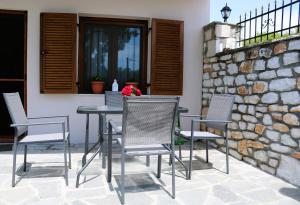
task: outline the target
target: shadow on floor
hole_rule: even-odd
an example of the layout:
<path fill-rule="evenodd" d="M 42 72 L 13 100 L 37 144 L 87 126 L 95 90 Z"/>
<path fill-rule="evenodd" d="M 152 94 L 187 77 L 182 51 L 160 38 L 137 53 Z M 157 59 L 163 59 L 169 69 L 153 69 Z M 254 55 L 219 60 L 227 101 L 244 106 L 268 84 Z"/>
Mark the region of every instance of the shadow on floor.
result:
<path fill-rule="evenodd" d="M 19 167 L 16 173 L 16 174 L 22 178 L 36 178 L 53 177 L 59 177 L 64 176 L 65 172 L 64 171 L 64 166 L 49 166 L 49 163 L 47 163 L 47 166 L 32 166 L 32 163 L 27 163 L 26 170 L 26 172 L 24 172 L 24 168 L 23 165 Z"/>
<path fill-rule="evenodd" d="M 300 188 L 282 188 L 278 191 L 282 194 L 291 198 L 300 202 Z"/>

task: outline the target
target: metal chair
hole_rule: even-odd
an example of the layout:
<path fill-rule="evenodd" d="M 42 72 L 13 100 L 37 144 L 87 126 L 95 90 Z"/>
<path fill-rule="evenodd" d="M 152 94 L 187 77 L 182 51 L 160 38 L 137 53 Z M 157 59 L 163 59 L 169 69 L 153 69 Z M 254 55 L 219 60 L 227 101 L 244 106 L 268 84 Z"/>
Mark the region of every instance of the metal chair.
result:
<path fill-rule="evenodd" d="M 172 197 L 175 198 L 175 165 L 174 142 L 174 135 L 175 119 L 178 108 L 179 97 L 157 98 L 153 97 L 124 97 L 124 108 L 122 124 L 122 137 L 118 140 L 121 145 L 121 178 L 120 183 L 121 201 L 123 205 L 125 201 L 124 179 L 125 175 L 125 156 L 144 156 L 157 155 L 158 157 L 157 177 L 160 178 L 161 174 L 161 155 L 172 155 Z M 109 135 L 112 129 L 121 129 L 113 121 L 109 121 Z"/>
<path fill-rule="evenodd" d="M 230 95 L 223 95 L 219 94 L 212 96 L 210 104 L 206 118 L 202 120 L 202 116 L 196 115 L 180 115 L 183 117 L 189 117 L 193 118 L 191 121 L 191 131 L 183 131 L 179 130 L 176 134 L 184 137 L 185 139 L 190 141 L 190 151 L 189 166 L 189 170 L 188 179 L 191 179 L 192 164 L 193 150 L 193 142 L 197 140 L 206 140 L 206 161 L 208 164 L 208 140 L 224 139 L 226 148 L 226 173 L 229 174 L 229 166 L 228 149 L 227 126 L 231 119 L 232 110 L 234 102 L 234 96 Z M 195 123 L 205 123 L 206 127 L 218 130 L 223 131 L 224 135 L 222 136 L 214 134 L 209 132 L 203 131 L 194 131 Z"/>
<path fill-rule="evenodd" d="M 16 158 L 18 146 L 23 143 L 24 147 L 24 164 L 23 168 L 24 172 L 26 171 L 27 151 L 27 146 L 32 144 L 49 143 L 63 143 L 64 147 L 64 157 L 65 179 L 66 185 L 68 185 L 68 171 L 67 152 L 69 152 L 69 168 L 71 168 L 71 161 L 70 138 L 70 131 L 69 116 L 61 116 L 41 117 L 27 118 L 20 98 L 19 93 L 3 93 L 4 99 L 8 109 L 12 122 L 11 127 L 14 127 L 15 132 L 14 136 L 13 153 L 13 160 L 12 187 L 16 186 L 15 185 L 16 165 Z M 62 132 L 57 133 L 32 135 L 28 134 L 28 127 L 35 126 L 41 126 L 44 125 L 61 125 Z M 44 118 L 66 118 L 67 122 L 66 126 L 64 121 L 38 122 L 39 123 L 28 122 L 32 119 L 42 119 Z"/>

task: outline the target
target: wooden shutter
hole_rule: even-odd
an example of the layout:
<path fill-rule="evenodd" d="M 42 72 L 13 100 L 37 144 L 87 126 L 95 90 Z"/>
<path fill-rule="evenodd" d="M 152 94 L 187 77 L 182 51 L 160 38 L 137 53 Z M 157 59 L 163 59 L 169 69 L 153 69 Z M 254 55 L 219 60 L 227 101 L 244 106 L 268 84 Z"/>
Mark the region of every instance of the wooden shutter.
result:
<path fill-rule="evenodd" d="M 183 54 L 184 22 L 182 21 L 169 20 L 157 19 L 152 19 L 152 40 L 151 73 L 151 94 L 158 95 L 182 95 L 183 73 Z"/>
<path fill-rule="evenodd" d="M 41 89 L 41 93 L 76 93 L 76 48 L 77 18 L 77 14 L 49 13 L 41 13 L 41 51 L 40 55 L 41 63 L 41 77 L 40 81 Z"/>

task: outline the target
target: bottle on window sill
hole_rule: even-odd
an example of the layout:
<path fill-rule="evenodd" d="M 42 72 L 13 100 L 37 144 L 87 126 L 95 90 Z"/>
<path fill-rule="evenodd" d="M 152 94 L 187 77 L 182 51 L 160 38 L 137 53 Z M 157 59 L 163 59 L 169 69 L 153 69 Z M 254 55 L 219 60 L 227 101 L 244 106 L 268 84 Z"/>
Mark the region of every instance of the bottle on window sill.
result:
<path fill-rule="evenodd" d="M 114 79 L 114 81 L 112 85 L 112 91 L 114 91 L 118 92 L 118 84 L 116 79 Z"/>

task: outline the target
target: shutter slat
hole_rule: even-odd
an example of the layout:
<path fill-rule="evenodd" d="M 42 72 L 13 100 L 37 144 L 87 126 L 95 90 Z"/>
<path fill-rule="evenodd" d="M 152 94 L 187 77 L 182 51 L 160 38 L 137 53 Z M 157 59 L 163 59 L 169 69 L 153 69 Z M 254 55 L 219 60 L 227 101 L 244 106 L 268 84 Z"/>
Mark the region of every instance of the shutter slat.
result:
<path fill-rule="evenodd" d="M 76 93 L 76 40 L 77 14 L 49 13 L 41 13 L 41 51 L 46 51 L 46 55 L 41 55 L 41 93 Z"/>
<path fill-rule="evenodd" d="M 183 21 L 168 20 L 160 19 L 152 19 L 152 49 L 151 72 L 151 94 L 158 95 L 182 95 L 183 65 L 183 45 L 184 25 Z"/>

